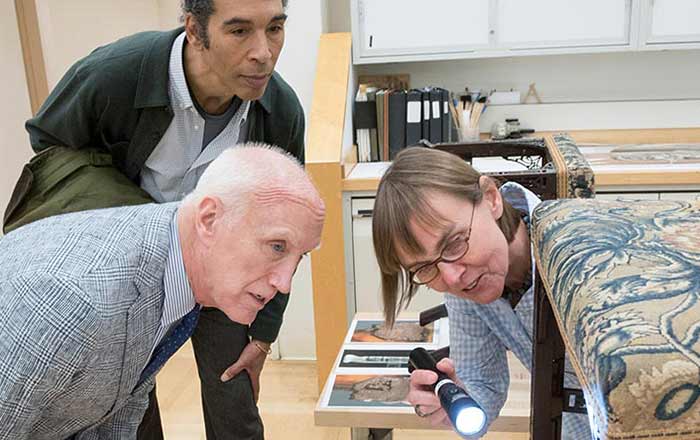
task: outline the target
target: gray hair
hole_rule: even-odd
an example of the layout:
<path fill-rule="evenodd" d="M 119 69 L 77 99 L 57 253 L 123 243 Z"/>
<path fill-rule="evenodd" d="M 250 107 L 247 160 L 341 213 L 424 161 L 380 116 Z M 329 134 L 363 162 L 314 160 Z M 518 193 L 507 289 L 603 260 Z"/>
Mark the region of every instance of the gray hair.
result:
<path fill-rule="evenodd" d="M 196 206 L 204 197 L 217 197 L 222 201 L 226 214 L 227 221 L 234 222 L 248 211 L 251 196 L 260 189 L 278 186 L 300 194 L 318 194 L 300 162 L 294 157 L 280 148 L 263 143 L 250 142 L 226 149 L 209 165 L 200 178 L 194 190 L 183 199 L 182 206 Z"/>
<path fill-rule="evenodd" d="M 211 16 L 215 11 L 214 2 L 216 0 L 181 0 L 181 8 L 182 14 L 179 21 L 184 21 L 186 15 L 191 14 L 195 20 L 197 31 L 197 35 L 202 42 L 205 48 L 209 48 L 208 24 Z M 281 0 L 283 8 L 287 8 L 288 0 Z"/>

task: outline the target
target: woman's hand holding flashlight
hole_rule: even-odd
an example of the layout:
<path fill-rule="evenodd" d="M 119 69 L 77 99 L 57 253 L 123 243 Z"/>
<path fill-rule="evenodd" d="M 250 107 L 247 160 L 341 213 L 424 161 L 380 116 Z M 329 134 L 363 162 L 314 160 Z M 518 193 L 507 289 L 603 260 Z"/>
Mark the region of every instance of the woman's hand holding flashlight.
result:
<path fill-rule="evenodd" d="M 415 405 L 416 414 L 422 417 L 431 417 L 432 424 L 446 423 L 444 419 L 448 419 L 454 430 L 464 438 L 476 438 L 482 435 L 486 427 L 486 414 L 476 401 L 468 395 L 463 385 L 456 377 L 454 365 L 449 359 L 444 359 L 438 364 L 430 353 L 420 346 L 410 351 L 408 366 L 412 376 L 409 392 L 409 401 Z M 427 398 L 425 387 L 432 389 L 435 400 Z M 427 412 L 422 406 L 424 401 L 427 408 L 434 408 L 431 412 Z M 438 403 L 442 409 L 438 409 Z"/>
<path fill-rule="evenodd" d="M 433 387 L 437 381 L 438 375 L 431 370 L 417 369 L 412 372 L 410 382 L 410 387 L 408 396 L 408 400 L 415 408 L 416 413 L 420 416 L 428 419 L 432 426 L 438 426 L 442 425 L 450 427 L 454 429 L 446 412 L 442 407 L 439 399 L 434 392 Z M 453 361 L 447 357 L 437 363 L 437 368 L 462 387 L 462 384 L 457 377 Z"/>

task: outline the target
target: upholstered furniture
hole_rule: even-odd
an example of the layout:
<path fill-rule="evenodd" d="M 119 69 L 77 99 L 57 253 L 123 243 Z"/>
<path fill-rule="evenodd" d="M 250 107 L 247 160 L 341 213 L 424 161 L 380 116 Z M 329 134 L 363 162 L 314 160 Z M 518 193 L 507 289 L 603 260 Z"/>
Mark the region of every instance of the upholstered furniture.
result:
<path fill-rule="evenodd" d="M 533 398 L 533 439 L 557 438 L 562 406 L 561 380 L 564 346 L 583 386 L 593 435 L 599 439 L 700 439 L 700 202 L 649 201 L 617 202 L 577 199 L 543 202 L 533 213 L 531 233 L 538 272 L 536 291 L 536 338 Z"/>

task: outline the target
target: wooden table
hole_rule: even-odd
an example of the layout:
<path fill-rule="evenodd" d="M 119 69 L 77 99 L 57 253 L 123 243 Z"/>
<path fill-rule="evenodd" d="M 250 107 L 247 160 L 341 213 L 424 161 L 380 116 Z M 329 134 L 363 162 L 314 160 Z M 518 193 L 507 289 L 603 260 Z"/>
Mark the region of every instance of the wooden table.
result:
<path fill-rule="evenodd" d="M 362 407 L 364 406 L 340 406 L 328 403 L 334 388 L 336 375 L 340 373 L 348 374 L 349 368 L 340 368 L 344 350 L 363 348 L 372 349 L 372 344 L 357 343 L 350 340 L 358 321 L 375 320 L 379 321 L 383 318 L 377 313 L 358 313 L 349 328 L 342 346 L 337 356 L 330 374 L 315 408 L 315 424 L 321 426 L 350 427 L 352 440 L 385 439 L 392 439 L 392 429 L 435 429 L 426 420 L 415 415 L 413 407 L 405 405 Z M 491 432 L 529 432 L 530 408 L 530 375 L 528 370 L 508 351 L 511 381 L 508 398 L 498 419 L 494 421 L 489 430 Z M 439 340 L 433 344 L 434 349 L 448 344 L 448 319 L 441 319 L 438 324 Z M 388 374 L 408 374 L 406 369 L 373 369 Z M 401 315 L 400 319 L 417 319 L 417 314 L 407 313 Z M 419 344 L 405 344 L 405 349 L 410 350 Z M 367 369 L 357 369 L 367 374 Z"/>

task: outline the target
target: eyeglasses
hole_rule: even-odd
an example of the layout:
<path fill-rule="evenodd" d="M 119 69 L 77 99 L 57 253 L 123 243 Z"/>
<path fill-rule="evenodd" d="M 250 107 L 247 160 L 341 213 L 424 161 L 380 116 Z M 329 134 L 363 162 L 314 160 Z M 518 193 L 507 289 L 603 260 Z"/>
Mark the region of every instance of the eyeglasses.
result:
<path fill-rule="evenodd" d="M 408 277 L 413 284 L 418 286 L 428 284 L 437 278 L 440 273 L 438 266 L 439 263 L 453 263 L 461 259 L 469 251 L 469 241 L 471 233 L 474 215 L 475 205 L 472 211 L 468 228 L 464 236 L 453 239 L 443 248 L 438 258 L 430 262 L 424 264 L 412 271 L 408 270 Z"/>

